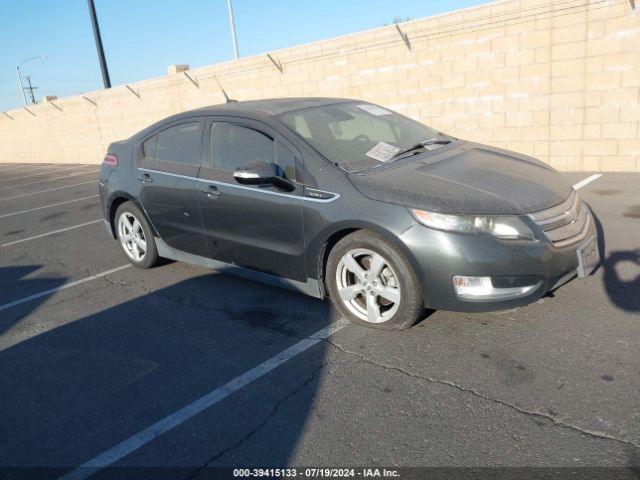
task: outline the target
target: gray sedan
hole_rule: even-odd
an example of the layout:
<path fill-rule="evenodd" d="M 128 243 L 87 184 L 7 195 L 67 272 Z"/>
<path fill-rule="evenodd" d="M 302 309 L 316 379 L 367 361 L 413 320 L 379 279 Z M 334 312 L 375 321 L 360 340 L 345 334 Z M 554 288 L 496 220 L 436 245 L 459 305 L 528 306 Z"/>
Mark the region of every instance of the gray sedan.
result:
<path fill-rule="evenodd" d="M 100 193 L 106 229 L 118 241 L 131 264 L 144 268 L 154 267 L 160 257 L 183 261 L 294 289 L 319 298 L 330 297 L 341 313 L 353 322 L 377 328 L 408 328 L 422 317 L 426 308 L 459 311 L 490 311 L 520 306 L 534 301 L 576 276 L 587 277 L 599 263 L 598 238 L 590 209 L 554 169 L 531 157 L 455 138 L 385 108 L 363 101 L 327 98 L 292 98 L 230 103 L 189 111 L 167 118 L 123 141 L 110 144 L 100 172 Z"/>

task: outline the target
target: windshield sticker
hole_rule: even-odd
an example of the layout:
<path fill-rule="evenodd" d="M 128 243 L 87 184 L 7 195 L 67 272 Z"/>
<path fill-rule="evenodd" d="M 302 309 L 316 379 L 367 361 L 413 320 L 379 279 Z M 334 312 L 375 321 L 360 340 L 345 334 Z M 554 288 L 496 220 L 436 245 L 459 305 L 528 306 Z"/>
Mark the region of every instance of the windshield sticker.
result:
<path fill-rule="evenodd" d="M 383 108 L 376 105 L 366 104 L 358 104 L 357 107 L 367 112 L 376 116 L 389 115 L 393 112 L 391 112 Z"/>
<path fill-rule="evenodd" d="M 382 162 L 385 162 L 391 159 L 400 149 L 394 146 L 381 141 L 365 154 L 369 157 Z"/>

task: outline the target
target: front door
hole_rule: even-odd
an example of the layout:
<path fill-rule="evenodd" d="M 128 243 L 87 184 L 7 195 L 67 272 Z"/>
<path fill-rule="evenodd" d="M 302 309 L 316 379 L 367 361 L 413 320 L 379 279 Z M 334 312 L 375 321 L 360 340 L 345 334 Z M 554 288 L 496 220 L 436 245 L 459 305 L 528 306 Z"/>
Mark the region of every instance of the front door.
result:
<path fill-rule="evenodd" d="M 175 249 L 202 256 L 208 256 L 207 244 L 203 235 L 203 227 L 197 188 L 197 181 L 202 159 L 202 143 L 205 120 L 201 117 L 183 120 L 170 125 L 144 139 L 139 152 L 136 175 L 141 186 L 140 201 L 150 220 L 162 240 Z"/>
<path fill-rule="evenodd" d="M 211 257 L 216 260 L 299 281 L 307 281 L 304 257 L 304 237 L 302 217 L 302 185 L 296 182 L 300 175 L 301 157 L 298 151 L 280 135 L 259 122 L 234 118 L 216 118 L 208 121 L 205 130 L 205 143 L 208 147 L 208 158 L 203 161 L 198 186 L 206 236 Z M 271 184 L 250 186 L 237 183 L 232 174 L 237 168 L 257 160 L 274 163 L 280 174 L 293 182 L 296 188 L 292 191 L 284 191 Z"/>

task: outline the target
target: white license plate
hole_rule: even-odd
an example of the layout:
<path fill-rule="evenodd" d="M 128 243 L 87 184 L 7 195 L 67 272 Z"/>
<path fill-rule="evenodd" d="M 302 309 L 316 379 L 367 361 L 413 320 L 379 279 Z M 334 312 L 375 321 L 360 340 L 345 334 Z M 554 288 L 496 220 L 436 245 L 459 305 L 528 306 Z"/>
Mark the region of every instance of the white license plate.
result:
<path fill-rule="evenodd" d="M 593 236 L 577 250 L 578 264 L 577 273 L 578 277 L 584 278 L 590 275 L 600 263 L 600 256 L 598 246 L 597 237 Z"/>

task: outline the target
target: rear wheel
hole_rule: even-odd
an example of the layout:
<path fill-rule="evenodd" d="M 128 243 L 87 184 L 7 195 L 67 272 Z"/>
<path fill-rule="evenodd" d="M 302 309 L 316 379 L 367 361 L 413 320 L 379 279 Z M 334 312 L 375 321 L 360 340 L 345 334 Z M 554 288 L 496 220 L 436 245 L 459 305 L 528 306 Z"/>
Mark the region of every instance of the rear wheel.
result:
<path fill-rule="evenodd" d="M 374 328 L 393 329 L 405 329 L 415 324 L 423 312 L 421 290 L 415 273 L 410 263 L 399 249 L 377 234 L 367 231 L 359 231 L 345 237 L 336 244 L 329 254 L 325 278 L 329 293 L 334 304 L 344 316 L 354 323 Z"/>
<path fill-rule="evenodd" d="M 117 238 L 122 249 L 130 263 L 140 268 L 149 268 L 157 264 L 158 258 L 157 249 L 151 228 L 145 217 L 137 206 L 132 202 L 128 201 L 119 206 L 116 212 L 115 218 Z"/>

